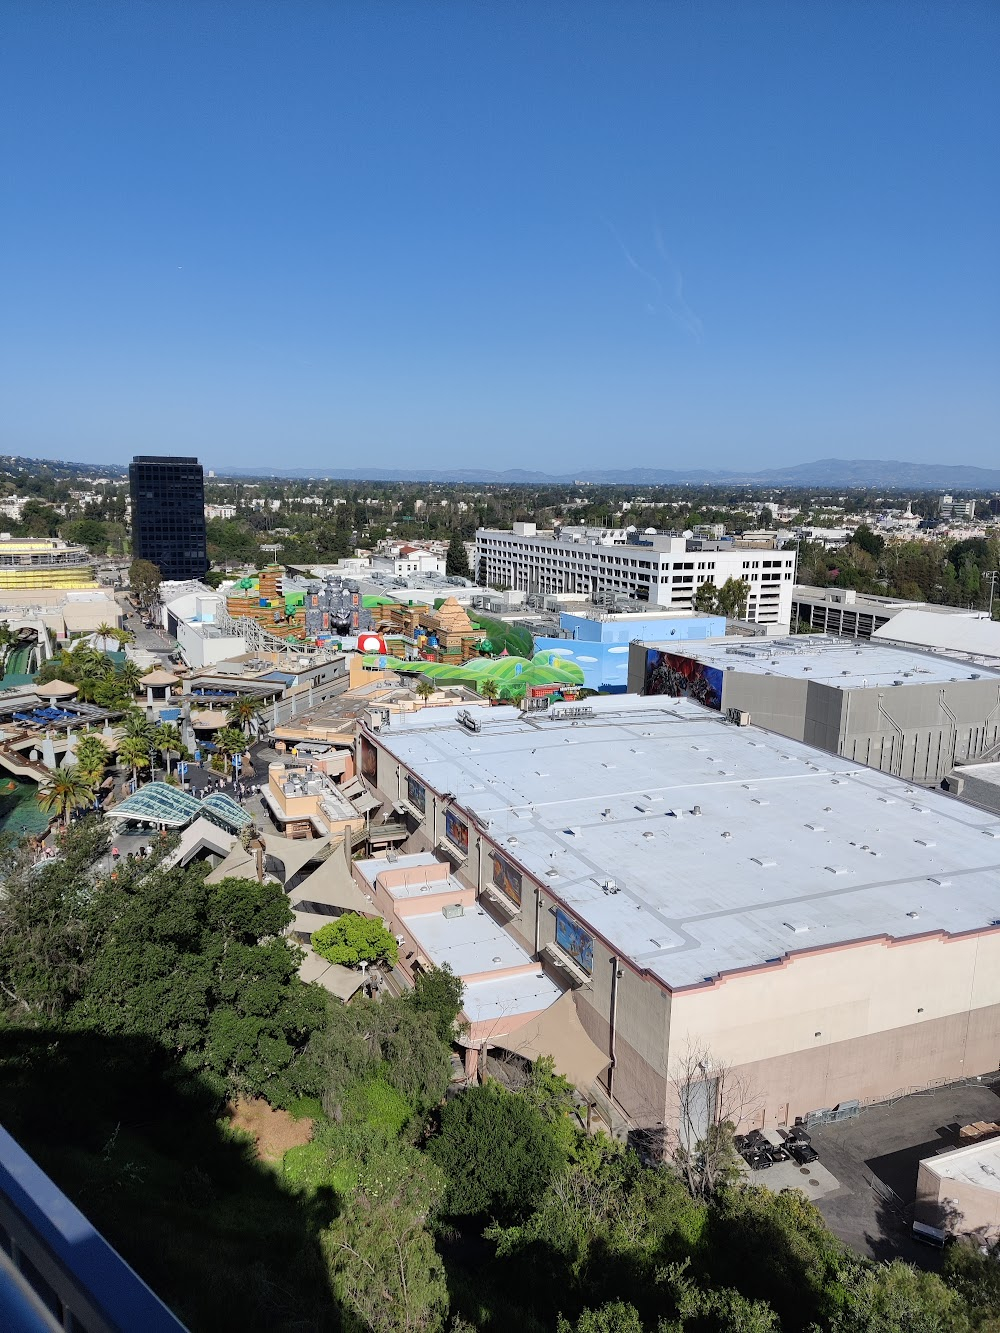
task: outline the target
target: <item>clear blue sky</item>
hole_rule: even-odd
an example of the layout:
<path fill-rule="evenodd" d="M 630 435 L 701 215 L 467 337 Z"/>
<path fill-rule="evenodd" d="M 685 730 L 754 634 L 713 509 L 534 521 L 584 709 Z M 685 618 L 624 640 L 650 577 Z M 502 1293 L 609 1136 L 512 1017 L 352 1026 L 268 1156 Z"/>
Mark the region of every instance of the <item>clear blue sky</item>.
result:
<path fill-rule="evenodd" d="M 840 456 L 1000 465 L 1000 154 L 1000 7 L 995 0 L 796 0 L 792 3 L 587 0 L 314 0 L 155 0 L 3 0 L 0 20 L 0 450 L 39 456 L 122 462 L 134 452 L 196 452 L 208 465 L 353 466 L 745 466 Z"/>

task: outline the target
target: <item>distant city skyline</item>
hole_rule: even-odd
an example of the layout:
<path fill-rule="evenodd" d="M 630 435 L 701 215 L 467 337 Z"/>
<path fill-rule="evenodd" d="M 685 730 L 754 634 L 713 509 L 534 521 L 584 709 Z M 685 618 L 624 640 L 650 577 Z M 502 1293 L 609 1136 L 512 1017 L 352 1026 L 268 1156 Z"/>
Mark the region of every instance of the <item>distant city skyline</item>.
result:
<path fill-rule="evenodd" d="M 37 457 L 124 464 L 135 454 L 193 454 L 208 468 L 520 468 L 557 474 L 608 468 L 762 469 L 833 457 L 996 467 L 1000 452 L 1000 260 L 996 251 L 999 9 L 993 2 L 807 6 L 789 3 L 502 5 L 240 5 L 184 0 L 165 6 L 102 6 L 9 0 L 0 59 L 6 189 L 0 220 L 0 452 Z"/>

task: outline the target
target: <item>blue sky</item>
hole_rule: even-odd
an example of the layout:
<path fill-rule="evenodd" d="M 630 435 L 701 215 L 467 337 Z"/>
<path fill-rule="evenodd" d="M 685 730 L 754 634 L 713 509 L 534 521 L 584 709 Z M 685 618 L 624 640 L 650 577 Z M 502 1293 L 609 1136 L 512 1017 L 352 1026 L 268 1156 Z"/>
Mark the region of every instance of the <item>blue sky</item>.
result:
<path fill-rule="evenodd" d="M 135 452 L 197 452 L 209 465 L 582 467 L 779 465 L 829 456 L 1000 464 L 1000 262 L 998 258 L 1000 5 L 879 0 L 683 2 L 274 0 L 270 3 L 5 0 L 0 23 L 0 450 L 37 456 L 122 462 Z"/>

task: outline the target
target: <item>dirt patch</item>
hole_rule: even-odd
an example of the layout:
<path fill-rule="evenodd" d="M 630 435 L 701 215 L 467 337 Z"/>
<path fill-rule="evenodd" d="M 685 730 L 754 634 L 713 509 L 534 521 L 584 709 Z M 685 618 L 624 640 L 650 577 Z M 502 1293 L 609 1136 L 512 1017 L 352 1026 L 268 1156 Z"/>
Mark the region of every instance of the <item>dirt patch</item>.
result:
<path fill-rule="evenodd" d="M 286 1111 L 272 1109 L 264 1099 L 241 1100 L 227 1106 L 227 1115 L 233 1126 L 251 1135 L 256 1142 L 258 1156 L 265 1161 L 279 1161 L 290 1148 L 306 1144 L 311 1140 L 313 1122 L 310 1118 L 295 1119 Z"/>

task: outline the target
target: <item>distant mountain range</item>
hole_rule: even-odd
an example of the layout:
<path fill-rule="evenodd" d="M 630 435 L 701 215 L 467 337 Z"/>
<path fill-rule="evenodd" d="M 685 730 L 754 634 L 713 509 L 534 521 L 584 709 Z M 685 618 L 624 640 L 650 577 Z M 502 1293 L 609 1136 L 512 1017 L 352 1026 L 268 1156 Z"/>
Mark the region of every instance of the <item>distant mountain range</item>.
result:
<path fill-rule="evenodd" d="M 215 467 L 216 478 L 268 478 L 296 480 L 392 481 L 542 486 L 584 484 L 644 486 L 714 486 L 746 484 L 756 487 L 796 488 L 809 487 L 914 491 L 952 490 L 960 493 L 1000 490 L 1000 470 L 951 464 L 924 464 L 890 460 L 823 459 L 787 467 L 751 471 L 638 467 L 623 469 L 587 469 L 551 473 L 521 469 L 499 471 L 482 468 L 429 469 L 416 466 L 404 468 L 346 467 L 272 469 Z M 57 476 L 121 475 L 126 471 L 120 464 L 93 464 L 0 455 L 0 472 L 47 471 Z"/>
<path fill-rule="evenodd" d="M 747 484 L 755 486 L 869 488 L 912 490 L 948 489 L 965 491 L 1000 489 L 1000 469 L 944 464 L 922 464 L 897 461 L 824 459 L 788 467 L 749 471 L 695 469 L 679 470 L 642 467 L 623 469 L 581 469 L 577 471 L 554 473 L 516 469 L 501 471 L 477 468 L 464 469 L 386 468 L 381 467 L 265 470 L 257 469 L 216 469 L 217 476 L 268 476 L 287 479 L 398 481 L 403 482 L 478 483 L 537 486 L 580 483 L 615 485 L 711 485 Z"/>

